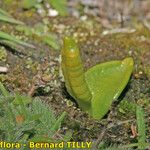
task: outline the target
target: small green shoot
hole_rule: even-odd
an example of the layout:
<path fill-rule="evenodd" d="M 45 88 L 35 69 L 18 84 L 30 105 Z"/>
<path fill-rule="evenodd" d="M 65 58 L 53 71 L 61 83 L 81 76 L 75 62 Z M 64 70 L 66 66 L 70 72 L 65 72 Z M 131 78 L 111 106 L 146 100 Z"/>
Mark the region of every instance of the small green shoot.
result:
<path fill-rule="evenodd" d="M 22 26 L 18 26 L 17 25 L 16 30 L 23 32 L 24 32 L 24 34 L 28 36 L 32 36 L 36 37 L 40 40 L 47 44 L 56 50 L 59 50 L 60 46 L 57 36 L 55 34 L 48 31 L 48 27 L 41 23 L 36 24 L 34 27 Z"/>
<path fill-rule="evenodd" d="M 0 31 L 0 43 L 7 43 L 8 41 L 8 44 L 11 44 L 15 46 L 18 44 L 18 45 L 25 46 L 30 48 L 34 48 L 34 46 L 25 42 L 21 40 L 16 38 L 15 36 L 7 34 L 7 33 Z"/>
<path fill-rule="evenodd" d="M 8 97 L 9 95 L 9 93 L 5 88 L 1 82 L 0 83 L 0 92 L 1 92 L 3 96 Z"/>
<path fill-rule="evenodd" d="M 67 11 L 67 0 L 48 0 L 47 2 L 55 9 L 58 11 L 61 16 L 66 16 L 68 12 Z M 25 9 L 37 8 L 36 7 L 40 2 L 37 1 L 39 0 L 23 0 L 22 3 L 22 7 Z"/>
<path fill-rule="evenodd" d="M 23 0 L 22 3 L 23 8 L 25 9 L 29 9 L 35 6 L 38 2 L 38 0 Z"/>
<path fill-rule="evenodd" d="M 67 6 L 66 8 L 67 4 L 67 0 L 49 0 L 47 1 L 51 4 L 50 5 L 54 6 L 52 7 L 57 10 L 61 16 L 66 16 L 67 14 Z"/>
<path fill-rule="evenodd" d="M 96 119 L 100 119 L 107 113 L 111 106 L 112 102 L 118 98 L 127 84 L 130 78 L 133 68 L 133 59 L 129 57 L 124 59 L 120 61 L 116 60 L 117 61 L 112 61 L 99 64 L 92 67 L 85 72 L 83 66 L 82 61 L 80 55 L 79 49 L 74 39 L 70 37 L 66 37 L 64 40 L 64 46 L 63 46 L 61 54 L 62 58 L 61 64 L 66 86 L 68 92 L 77 102 L 80 107 L 94 118 Z"/>
<path fill-rule="evenodd" d="M 137 123 L 138 129 L 138 140 L 139 146 L 137 147 L 141 150 L 145 150 L 146 149 L 145 145 L 146 139 L 146 130 L 145 119 L 145 115 L 143 110 L 142 107 L 138 106 L 137 105 L 136 112 Z"/>
<path fill-rule="evenodd" d="M 14 24 L 23 25 L 24 23 L 20 21 L 15 19 L 6 12 L 0 8 L 0 21 L 2 21 Z"/>
<path fill-rule="evenodd" d="M 42 39 L 43 41 L 44 42 L 53 48 L 57 50 L 60 48 L 59 44 L 57 40 L 57 38 L 54 34 L 50 34 L 48 35 L 44 35 Z"/>

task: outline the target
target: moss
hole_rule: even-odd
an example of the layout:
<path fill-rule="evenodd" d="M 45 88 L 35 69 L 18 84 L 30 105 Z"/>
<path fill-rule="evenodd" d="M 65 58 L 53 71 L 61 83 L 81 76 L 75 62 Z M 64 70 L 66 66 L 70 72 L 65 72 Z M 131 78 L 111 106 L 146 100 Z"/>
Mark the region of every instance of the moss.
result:
<path fill-rule="evenodd" d="M 0 61 L 1 61 L 5 62 L 7 58 L 7 53 L 5 48 L 1 46 L 0 49 Z"/>
<path fill-rule="evenodd" d="M 120 114 L 121 113 L 127 116 L 133 115 L 135 112 L 136 108 L 136 104 L 135 104 L 132 102 L 130 102 L 126 100 L 122 100 L 118 106 L 118 110 Z"/>
<path fill-rule="evenodd" d="M 144 70 L 148 78 L 150 79 L 150 66 L 146 66 L 145 65 Z"/>
<path fill-rule="evenodd" d="M 3 74 L 0 74 L 0 82 L 4 82 L 6 80 L 7 76 Z"/>
<path fill-rule="evenodd" d="M 144 27 L 140 27 L 142 28 L 136 30 L 136 32 L 132 33 L 123 33 L 108 35 L 107 38 L 109 42 L 110 42 L 117 47 L 118 47 L 122 48 L 128 51 L 133 50 L 137 51 L 138 52 L 142 52 L 140 51 L 144 52 L 149 50 L 149 42 L 148 42 L 150 37 L 150 33 L 148 29 Z"/>
<path fill-rule="evenodd" d="M 144 36 L 146 38 L 150 38 L 150 33 L 149 29 L 145 27 L 141 24 L 139 27 L 138 29 L 137 27 L 137 31 L 135 35 L 136 36 Z"/>

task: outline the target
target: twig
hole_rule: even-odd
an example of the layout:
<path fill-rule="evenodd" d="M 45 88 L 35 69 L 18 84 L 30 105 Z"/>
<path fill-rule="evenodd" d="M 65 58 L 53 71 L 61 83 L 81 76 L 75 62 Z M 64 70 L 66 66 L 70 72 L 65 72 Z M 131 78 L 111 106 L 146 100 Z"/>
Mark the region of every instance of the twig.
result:
<path fill-rule="evenodd" d="M 104 136 L 108 129 L 118 126 L 119 126 L 126 123 L 133 122 L 132 118 L 131 120 L 127 120 L 118 122 L 113 124 L 108 124 L 107 127 L 103 127 L 102 131 L 95 143 L 93 147 L 93 150 L 95 150 L 98 146 L 102 140 Z"/>
<path fill-rule="evenodd" d="M 92 148 L 92 150 L 98 149 L 97 148 L 98 146 L 102 140 L 106 132 L 107 128 L 105 127 L 103 127 L 102 131 L 95 143 Z"/>
<path fill-rule="evenodd" d="M 126 28 L 117 28 L 110 30 L 106 30 L 102 32 L 102 35 L 106 35 L 120 33 L 133 33 L 137 30 L 134 29 Z"/>
<path fill-rule="evenodd" d="M 150 24 L 145 18 L 143 21 L 143 25 L 148 29 L 150 30 Z"/>
<path fill-rule="evenodd" d="M 37 86 L 33 84 L 28 92 L 29 97 L 30 96 L 33 96 L 34 95 L 37 88 Z"/>

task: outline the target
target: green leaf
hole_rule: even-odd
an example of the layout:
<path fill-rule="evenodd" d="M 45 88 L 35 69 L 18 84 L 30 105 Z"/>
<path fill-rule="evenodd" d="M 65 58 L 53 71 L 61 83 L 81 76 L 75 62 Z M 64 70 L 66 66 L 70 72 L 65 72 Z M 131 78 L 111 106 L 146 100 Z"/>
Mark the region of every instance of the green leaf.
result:
<path fill-rule="evenodd" d="M 125 87 L 128 82 L 129 79 L 133 68 L 133 59 L 131 58 L 127 58 L 122 61 L 112 61 L 100 64 L 97 65 L 89 69 L 85 74 L 85 78 L 90 90 L 92 94 L 92 101 L 91 99 L 92 106 L 90 110 L 88 111 L 93 117 L 97 119 L 101 119 L 108 111 L 110 108 L 113 101 L 117 99 Z"/>
<path fill-rule="evenodd" d="M 0 41 L 5 41 L 5 42 L 9 41 L 7 42 L 14 44 L 12 43 L 17 44 L 24 46 L 32 48 L 34 48 L 34 46 L 23 41 L 19 39 L 18 39 L 14 36 L 8 34 L 4 32 L 0 31 Z"/>
<path fill-rule="evenodd" d="M 35 114 L 39 114 L 41 115 L 40 119 L 39 119 L 42 124 L 46 126 L 50 129 L 53 125 L 55 122 L 55 117 L 51 109 L 47 104 L 43 102 L 39 99 L 37 98 L 36 100 L 35 98 L 32 104 L 32 110 L 34 113 Z"/>
<path fill-rule="evenodd" d="M 67 4 L 67 0 L 48 0 L 48 1 L 52 6 L 52 7 L 58 11 L 61 16 L 63 16 L 67 15 L 67 6 L 66 8 Z"/>
<path fill-rule="evenodd" d="M 138 128 L 138 140 L 139 146 L 137 147 L 141 150 L 145 150 L 146 148 L 145 144 L 146 140 L 146 128 L 145 121 L 144 112 L 142 108 L 143 107 L 137 106 L 136 111 L 137 124 Z"/>
<path fill-rule="evenodd" d="M 31 103 L 32 102 L 32 98 L 29 96 L 25 95 L 15 94 L 15 96 L 14 94 L 15 98 L 13 102 L 14 105 L 27 105 Z"/>
<path fill-rule="evenodd" d="M 110 108 L 113 101 L 117 99 L 127 84 L 133 69 L 133 59 L 131 58 L 127 58 L 121 61 L 112 61 L 100 64 L 97 65 L 91 68 L 86 72 L 84 74 L 82 62 L 80 56 L 78 47 L 74 39 L 70 37 L 66 37 L 64 40 L 64 47 L 63 45 L 61 56 L 62 54 L 62 59 L 61 63 L 62 69 L 63 72 L 67 90 L 70 94 L 77 102 L 80 107 L 85 111 L 87 112 L 96 119 L 100 119 L 107 113 Z"/>
<path fill-rule="evenodd" d="M 38 2 L 37 0 L 23 0 L 22 5 L 23 8 L 28 9 L 29 9 L 35 6 Z"/>
<path fill-rule="evenodd" d="M 64 119 L 66 115 L 66 112 L 63 112 L 59 118 L 57 120 L 51 129 L 53 131 L 55 131 L 59 129 L 61 125 L 61 124 Z"/>
<path fill-rule="evenodd" d="M 53 48 L 57 50 L 60 48 L 58 41 L 56 37 L 57 36 L 52 35 L 48 34 L 50 35 L 42 36 L 41 37 L 43 42 L 44 42 L 49 45 Z"/>
<path fill-rule="evenodd" d="M 10 23 L 23 25 L 24 23 L 20 21 L 15 19 L 8 14 L 8 13 L 1 9 L 0 10 L 0 21 L 2 21 Z"/>
<path fill-rule="evenodd" d="M 0 14 L 2 14 L 6 16 L 10 17 L 10 14 L 5 11 L 4 10 L 0 8 Z"/>
<path fill-rule="evenodd" d="M 22 22 L 17 20 L 12 18 L 12 17 L 5 16 L 1 14 L 0 15 L 0 21 L 2 21 L 15 24 L 25 24 Z"/>
<path fill-rule="evenodd" d="M 56 50 L 59 50 L 60 48 L 60 44 L 58 40 L 58 36 L 57 38 L 56 34 L 52 33 L 48 31 L 48 27 L 41 23 L 36 24 L 33 28 L 26 26 L 18 26 L 15 28 L 19 31 L 21 31 L 25 33 L 25 35 L 31 36 L 35 35 L 39 39 L 50 46 Z"/>
<path fill-rule="evenodd" d="M 1 82 L 0 83 L 0 92 L 1 92 L 3 96 L 8 97 L 9 97 L 10 94 L 9 93 L 5 88 Z"/>

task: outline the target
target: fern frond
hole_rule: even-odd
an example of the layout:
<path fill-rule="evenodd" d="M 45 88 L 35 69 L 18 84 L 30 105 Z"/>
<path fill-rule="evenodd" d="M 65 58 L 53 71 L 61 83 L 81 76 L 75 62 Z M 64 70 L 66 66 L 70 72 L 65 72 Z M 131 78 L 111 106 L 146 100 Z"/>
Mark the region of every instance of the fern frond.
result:
<path fill-rule="evenodd" d="M 5 141 L 16 142 L 26 143 L 31 140 L 31 141 L 48 142 L 54 141 L 54 142 L 62 140 L 65 141 L 65 140 L 69 141 L 71 137 L 71 136 L 70 132 L 65 135 L 60 134 L 58 131 L 64 118 L 66 114 L 65 111 L 57 120 L 50 106 L 43 102 L 39 99 L 37 98 L 32 101 L 30 97 L 18 94 L 13 94 L 13 95 L 8 92 L 0 82 L 0 139 Z"/>
<path fill-rule="evenodd" d="M 63 112 L 61 116 L 60 116 L 52 127 L 51 130 L 54 131 L 58 130 L 60 127 L 61 123 L 64 119 L 66 115 L 66 112 Z"/>
<path fill-rule="evenodd" d="M 8 97 L 9 95 L 9 93 L 5 88 L 1 82 L 0 83 L 0 91 L 3 96 Z"/>

